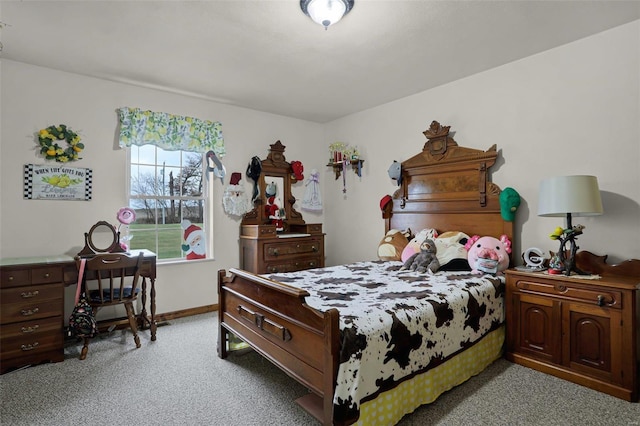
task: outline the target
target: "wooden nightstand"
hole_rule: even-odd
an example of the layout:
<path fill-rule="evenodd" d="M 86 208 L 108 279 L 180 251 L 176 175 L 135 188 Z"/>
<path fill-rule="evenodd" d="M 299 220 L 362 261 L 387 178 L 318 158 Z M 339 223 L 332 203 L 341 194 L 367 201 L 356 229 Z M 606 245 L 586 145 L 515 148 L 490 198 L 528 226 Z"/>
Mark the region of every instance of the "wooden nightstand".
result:
<path fill-rule="evenodd" d="M 640 304 L 639 276 L 603 275 L 601 279 L 594 280 L 556 275 L 508 270 L 506 289 L 507 358 L 511 361 L 612 395 L 630 401 L 636 401 L 638 397 L 638 359 L 640 340 L 639 332 L 640 314 L 637 309 Z"/>

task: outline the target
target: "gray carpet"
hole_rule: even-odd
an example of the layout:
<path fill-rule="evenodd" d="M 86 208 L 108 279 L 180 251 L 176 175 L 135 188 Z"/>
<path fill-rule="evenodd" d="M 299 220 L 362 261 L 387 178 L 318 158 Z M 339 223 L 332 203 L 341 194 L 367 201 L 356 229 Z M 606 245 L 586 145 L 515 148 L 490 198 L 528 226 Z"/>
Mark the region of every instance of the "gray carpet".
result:
<path fill-rule="evenodd" d="M 66 346 L 64 362 L 23 369 L 0 376 L 1 425 L 102 425 L 125 424 L 148 425 L 312 425 L 319 424 L 293 401 L 308 391 L 251 350 L 233 354 L 224 361 L 216 355 L 217 321 L 214 313 L 175 320 L 158 329 L 158 340 L 150 343 L 148 330 L 141 333 L 142 347 L 136 350 L 130 333 L 119 331 L 94 339 L 85 362 L 77 359 L 81 345 L 73 343 Z M 627 402 L 499 359 L 478 376 L 441 396 L 435 403 L 420 408 L 401 420 L 401 425 L 640 425 L 640 404 Z"/>

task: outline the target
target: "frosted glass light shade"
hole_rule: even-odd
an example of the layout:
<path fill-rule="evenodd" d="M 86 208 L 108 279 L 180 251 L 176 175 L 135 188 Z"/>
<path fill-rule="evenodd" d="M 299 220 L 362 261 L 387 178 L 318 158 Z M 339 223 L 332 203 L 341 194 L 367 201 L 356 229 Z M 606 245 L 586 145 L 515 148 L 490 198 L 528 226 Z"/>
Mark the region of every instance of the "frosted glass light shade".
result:
<path fill-rule="evenodd" d="M 539 191 L 539 195 L 538 216 L 553 217 L 562 217 L 568 214 L 575 216 L 593 216 L 603 214 L 603 209 L 600 192 L 596 176 L 576 175 L 578 176 L 565 176 L 548 178 L 540 182 Z"/>
<path fill-rule="evenodd" d="M 338 22 L 344 15 L 350 11 L 354 4 L 354 0 L 300 0 L 300 6 L 303 12 L 311 18 L 312 20 L 326 28 Z"/>

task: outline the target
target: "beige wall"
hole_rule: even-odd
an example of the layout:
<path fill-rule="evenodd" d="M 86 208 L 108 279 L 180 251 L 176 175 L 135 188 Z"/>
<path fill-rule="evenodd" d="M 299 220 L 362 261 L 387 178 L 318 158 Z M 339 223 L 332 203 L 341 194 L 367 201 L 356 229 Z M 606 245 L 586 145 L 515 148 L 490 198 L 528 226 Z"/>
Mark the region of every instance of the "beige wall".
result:
<path fill-rule="evenodd" d="M 321 215 L 304 214 L 307 221 L 325 223 L 327 265 L 373 258 L 384 228 L 378 205 L 380 197 L 396 189 L 386 174 L 392 160 L 402 161 L 419 152 L 426 140 L 422 134 L 433 119 L 451 127 L 459 144 L 485 150 L 495 142 L 503 155 L 493 169 L 492 180 L 501 187 L 513 186 L 524 199 L 516 217 L 516 253 L 532 245 L 546 250 L 558 248 L 547 236 L 562 220 L 537 217 L 537 187 L 541 178 L 565 174 L 593 174 L 599 177 L 605 211 L 603 216 L 573 220 L 588 227 L 579 239 L 580 247 L 600 254 L 609 253 L 613 262 L 630 257 L 640 258 L 640 86 L 640 20 L 602 33 L 531 57 L 323 125 L 153 90 L 65 73 L 6 60 L 0 62 L 1 103 L 0 180 L 0 257 L 74 253 L 83 243 L 82 233 L 99 219 L 114 221 L 116 210 L 125 204 L 125 152 L 116 148 L 117 107 L 130 106 L 221 121 L 228 152 L 224 160 L 227 172 L 244 171 L 253 154 L 265 158 L 269 144 L 279 139 L 286 145 L 286 159 L 302 161 L 307 172 L 316 167 L 320 171 L 325 210 Z M 87 147 L 76 166 L 94 169 L 94 199 L 90 202 L 30 201 L 22 199 L 22 164 L 44 164 L 36 155 L 34 132 L 50 124 L 65 123 L 80 132 Z M 158 271 L 158 312 L 168 312 L 216 303 L 216 270 L 238 265 L 238 220 L 225 216 L 221 204 L 222 186 L 214 183 L 215 260 L 198 263 L 160 265 Z M 342 193 L 342 179 L 336 180 L 326 165 L 329 143 L 339 140 L 359 147 L 365 160 L 362 179 L 348 171 L 346 193 Z M 293 193 L 301 201 L 305 188 L 297 183 Z M 251 183 L 242 177 L 248 190 Z"/>
<path fill-rule="evenodd" d="M 221 121 L 228 154 L 223 159 L 228 175 L 235 171 L 241 172 L 247 190 L 251 191 L 252 183 L 245 175 L 247 165 L 254 154 L 265 159 L 270 144 L 279 139 L 286 147 L 286 160 L 301 160 L 308 170 L 325 168 L 319 158 L 325 159 L 322 136 L 322 126 L 318 124 L 139 87 L 95 79 L 11 61 L 3 60 L 1 64 L 2 99 L 0 162 L 0 256 L 7 257 L 77 253 L 83 244 L 83 233 L 98 220 L 116 221 L 115 214 L 126 202 L 125 172 L 127 163 L 126 151 L 117 149 L 117 107 L 128 106 Z M 79 132 L 86 147 L 80 161 L 73 162 L 73 166 L 91 168 L 93 172 L 93 201 L 87 202 L 24 200 L 22 193 L 22 166 L 29 163 L 44 164 L 45 160 L 36 155 L 34 132 L 49 125 L 64 123 Z M 223 187 L 217 179 L 214 183 L 214 248 L 215 260 L 192 263 L 177 263 L 158 266 L 157 308 L 160 313 L 217 303 L 217 269 L 238 267 L 238 241 L 239 219 L 226 216 L 221 201 Z M 304 185 L 299 183 L 293 186 L 294 195 L 301 201 L 304 194 Z M 324 222 L 323 215 L 305 214 L 308 222 Z"/>
<path fill-rule="evenodd" d="M 630 24 L 427 91 L 334 121 L 324 128 L 327 141 L 339 140 L 361 147 L 366 161 L 362 181 L 357 181 L 351 173 L 346 196 L 341 193 L 341 182 L 326 178 L 325 185 L 327 232 L 331 238 L 327 250 L 329 264 L 372 258 L 384 228 L 378 205 L 380 198 L 396 189 L 387 175 L 387 168 L 393 160 L 403 161 L 419 152 L 427 139 L 422 135 L 433 119 L 450 126 L 459 145 L 485 150 L 495 143 L 503 156 L 493 168 L 492 180 L 502 188 L 514 187 L 523 199 L 515 220 L 516 254 L 529 247 L 538 247 L 544 250 L 557 250 L 558 244 L 547 237 L 555 227 L 565 223 L 561 218 L 542 218 L 537 216 L 539 181 L 546 177 L 575 174 L 591 174 L 598 177 L 604 205 L 604 216 L 574 219 L 573 223 L 586 225 L 585 234 L 579 237 L 579 247 L 600 254 L 610 254 L 610 261 L 640 257 L 640 20 Z M 350 219 L 357 214 L 357 223 Z"/>

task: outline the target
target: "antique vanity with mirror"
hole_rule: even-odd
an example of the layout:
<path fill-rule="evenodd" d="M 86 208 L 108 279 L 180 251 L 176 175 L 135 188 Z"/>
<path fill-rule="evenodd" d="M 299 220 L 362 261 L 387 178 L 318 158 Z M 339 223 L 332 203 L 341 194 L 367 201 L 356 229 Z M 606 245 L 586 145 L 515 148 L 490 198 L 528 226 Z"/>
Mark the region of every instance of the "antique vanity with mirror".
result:
<path fill-rule="evenodd" d="M 77 255 L 81 257 L 89 257 L 101 253 L 121 253 L 125 251 L 120 244 L 120 233 L 109 223 L 105 221 L 99 221 L 90 228 L 89 232 L 85 233 L 85 246 Z"/>
<path fill-rule="evenodd" d="M 300 213 L 293 208 L 296 201 L 291 192 L 291 185 L 297 182 L 290 165 L 286 160 L 284 154 L 285 147 L 278 141 L 271 145 L 266 159 L 261 161 L 261 171 L 258 181 L 259 195 L 255 201 L 253 210 L 245 214 L 241 222 L 240 237 L 240 268 L 258 274 L 267 273 L 288 272 L 324 266 L 324 235 L 322 231 L 322 224 L 307 224 Z"/>

